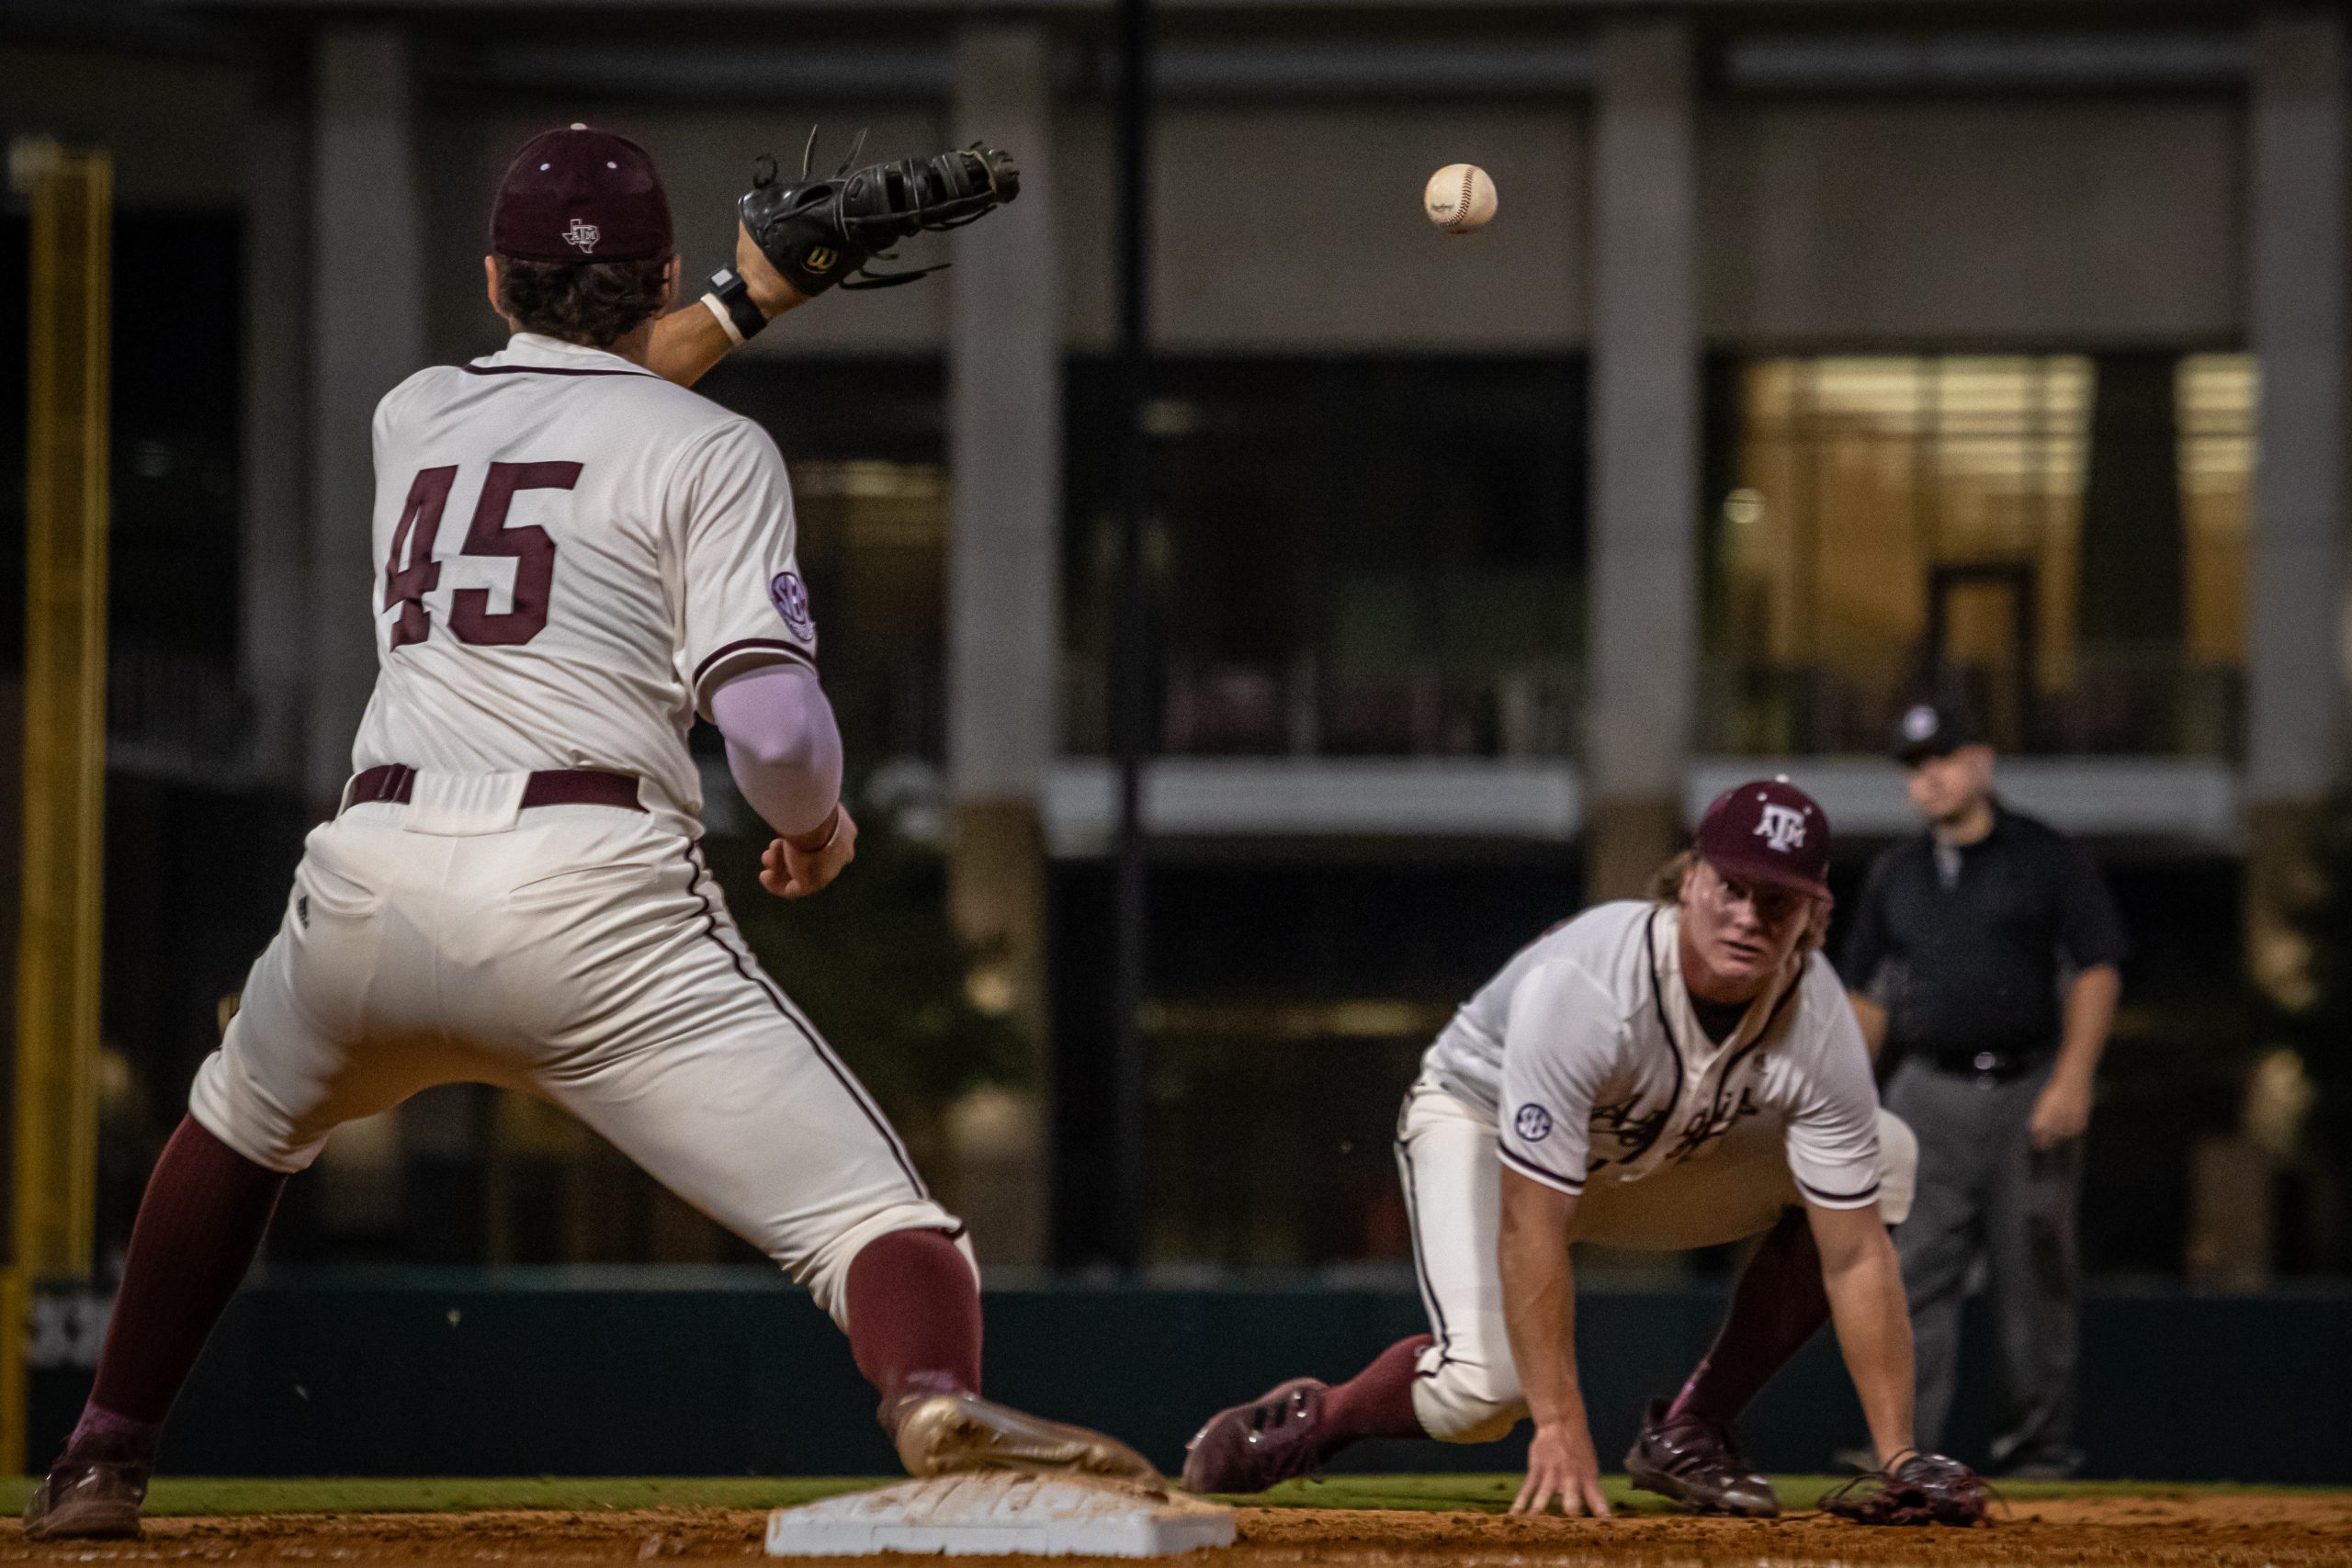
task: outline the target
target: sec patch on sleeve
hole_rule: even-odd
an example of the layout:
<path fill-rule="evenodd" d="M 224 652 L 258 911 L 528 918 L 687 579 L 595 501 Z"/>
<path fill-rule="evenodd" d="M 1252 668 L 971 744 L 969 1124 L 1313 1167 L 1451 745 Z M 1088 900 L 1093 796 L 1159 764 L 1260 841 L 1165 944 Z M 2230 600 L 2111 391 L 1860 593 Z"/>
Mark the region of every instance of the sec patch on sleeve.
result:
<path fill-rule="evenodd" d="M 1521 1105 L 1514 1119 L 1515 1131 L 1523 1141 L 1539 1143 L 1552 1132 L 1553 1119 L 1544 1107 L 1531 1102 Z"/>
<path fill-rule="evenodd" d="M 808 592 L 804 581 L 797 572 L 787 570 L 777 574 L 769 584 L 769 598 L 795 638 L 813 646 L 817 640 L 817 632 L 810 611 Z"/>

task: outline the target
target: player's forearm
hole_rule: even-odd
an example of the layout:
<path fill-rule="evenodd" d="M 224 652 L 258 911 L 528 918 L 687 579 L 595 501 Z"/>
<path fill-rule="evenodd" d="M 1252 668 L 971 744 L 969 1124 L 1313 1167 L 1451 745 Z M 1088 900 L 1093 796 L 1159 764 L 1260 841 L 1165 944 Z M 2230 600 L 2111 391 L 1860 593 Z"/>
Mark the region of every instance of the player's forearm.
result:
<path fill-rule="evenodd" d="M 2062 1043 L 2052 1074 L 2086 1088 L 2092 1080 L 2108 1040 L 2120 999 L 2120 970 L 2110 964 L 2087 968 L 2075 976 L 2068 989 L 2064 1005 Z"/>
<path fill-rule="evenodd" d="M 690 387 L 736 346 L 739 339 L 719 320 L 719 314 L 697 294 L 696 298 L 655 321 L 645 362 L 650 370 L 676 384 Z M 751 301 L 767 321 L 808 301 L 767 264 L 739 226 L 735 269 L 742 278 Z"/>
<path fill-rule="evenodd" d="M 759 667 L 720 686 L 710 697 L 711 715 L 725 738 L 730 771 L 744 798 L 777 835 L 790 840 L 825 827 L 840 797 L 843 753 L 834 716 L 813 671 L 795 662 Z"/>
<path fill-rule="evenodd" d="M 655 321 L 646 361 L 649 369 L 678 385 L 691 388 L 735 345 L 715 314 L 697 299 Z"/>
<path fill-rule="evenodd" d="M 1883 1463 L 1913 1446 L 1914 1350 L 1908 1311 L 1896 1254 L 1873 1206 L 1860 1211 L 1811 1211 L 1836 1337 Z"/>
<path fill-rule="evenodd" d="M 1505 1169 L 1503 1175 L 1498 1258 L 1508 1336 L 1531 1415 L 1541 1427 L 1585 1419 L 1574 1354 L 1574 1285 L 1568 1243 L 1577 1200 Z"/>
<path fill-rule="evenodd" d="M 699 298 L 655 321 L 645 362 L 649 369 L 680 386 L 691 387 L 737 346 L 734 339 L 720 323 L 717 313 Z M 797 295 L 778 306 L 775 315 L 808 302 Z"/>

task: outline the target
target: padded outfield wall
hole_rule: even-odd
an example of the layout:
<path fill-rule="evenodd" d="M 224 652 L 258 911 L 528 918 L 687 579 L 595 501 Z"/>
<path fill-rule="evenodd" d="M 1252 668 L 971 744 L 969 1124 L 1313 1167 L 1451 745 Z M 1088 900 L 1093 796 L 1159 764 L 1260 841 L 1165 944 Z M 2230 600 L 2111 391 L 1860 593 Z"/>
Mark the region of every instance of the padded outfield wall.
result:
<path fill-rule="evenodd" d="M 759 1269 L 600 1270 L 277 1270 L 235 1301 L 173 1419 L 163 1468 L 182 1475 L 884 1474 L 897 1468 L 842 1337 L 802 1293 Z M 2256 1295 L 2195 1295 L 2171 1288 L 2098 1291 L 2086 1307 L 2082 1438 L 2098 1476 L 2341 1483 L 2352 1472 L 2352 1288 Z M 1170 1469 L 1201 1416 L 1298 1373 L 1343 1378 L 1394 1339 L 1424 1326 L 1412 1292 L 1282 1280 L 1216 1289 L 1169 1289 L 1077 1282 L 991 1291 L 987 1298 L 990 1392 L 1015 1404 L 1118 1432 Z M 1724 1305 L 1719 1287 L 1587 1292 L 1578 1304 L 1582 1372 L 1603 1459 L 1623 1453 L 1645 1399 L 1671 1390 L 1711 1337 Z M 1860 1412 L 1826 1334 L 1762 1394 L 1747 1427 L 1753 1458 L 1772 1471 L 1815 1471 L 1862 1432 Z M 37 1316 L 32 1458 L 52 1454 L 76 1414 L 104 1323 L 104 1301 L 51 1298 Z M 1340 1468 L 1427 1472 L 1506 1469 L 1520 1462 L 1523 1436 L 1486 1449 L 1396 1442 L 1364 1449 Z M 1981 1460 L 1987 1431 L 1985 1334 L 1972 1314 L 1962 1399 L 1950 1447 Z"/>

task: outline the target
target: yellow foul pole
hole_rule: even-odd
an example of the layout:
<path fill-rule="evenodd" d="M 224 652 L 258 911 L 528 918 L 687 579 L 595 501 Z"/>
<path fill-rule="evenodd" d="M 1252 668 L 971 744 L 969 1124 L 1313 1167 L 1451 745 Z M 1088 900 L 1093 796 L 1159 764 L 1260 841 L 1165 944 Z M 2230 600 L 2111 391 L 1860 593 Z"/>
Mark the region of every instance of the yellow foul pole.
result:
<path fill-rule="evenodd" d="M 104 795 L 111 166 L 105 153 L 73 153 L 43 142 L 10 148 L 11 177 L 30 199 L 27 491 L 28 604 L 25 693 L 22 888 L 15 1072 L 13 1248 L 0 1288 L 0 1472 L 21 1473 L 26 1466 L 26 1350 L 32 1285 L 42 1280 L 86 1279 L 93 1269 Z"/>

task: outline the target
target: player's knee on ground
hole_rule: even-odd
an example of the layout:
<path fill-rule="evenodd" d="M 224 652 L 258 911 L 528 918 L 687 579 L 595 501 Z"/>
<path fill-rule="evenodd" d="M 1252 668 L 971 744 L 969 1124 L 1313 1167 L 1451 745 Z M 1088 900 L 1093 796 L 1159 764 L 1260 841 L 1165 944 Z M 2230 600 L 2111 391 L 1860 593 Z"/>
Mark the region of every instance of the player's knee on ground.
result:
<path fill-rule="evenodd" d="M 1413 1387 L 1414 1411 L 1425 1431 L 1439 1440 L 1466 1444 L 1496 1441 L 1508 1435 L 1527 1412 L 1514 1367 L 1487 1365 L 1449 1357 L 1430 1375 L 1419 1376 Z"/>

